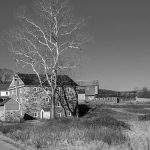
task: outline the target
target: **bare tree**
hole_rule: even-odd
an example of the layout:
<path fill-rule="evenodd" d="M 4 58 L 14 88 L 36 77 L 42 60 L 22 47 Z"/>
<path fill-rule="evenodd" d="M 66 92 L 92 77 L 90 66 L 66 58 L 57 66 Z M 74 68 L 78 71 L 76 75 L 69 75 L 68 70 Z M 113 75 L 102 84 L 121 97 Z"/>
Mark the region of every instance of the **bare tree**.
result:
<path fill-rule="evenodd" d="M 79 55 L 78 55 L 81 49 L 81 45 L 82 45 L 89 40 L 88 36 L 84 35 L 81 30 L 85 22 L 84 18 L 75 19 L 72 12 L 72 9 L 69 4 L 69 0 L 33 0 L 36 12 L 33 16 L 29 15 L 28 16 L 27 11 L 25 11 L 19 12 L 17 16 L 19 21 L 19 25 L 11 30 L 8 35 L 9 35 L 9 39 L 7 39 L 7 46 L 11 51 L 15 57 L 16 62 L 23 66 L 23 67 L 29 65 L 32 69 L 37 75 L 40 82 L 40 86 L 44 89 L 48 96 L 51 97 L 52 102 L 51 106 L 51 117 L 55 119 L 55 95 L 57 84 L 57 75 L 61 69 L 61 71 L 76 68 L 79 64 Z M 50 92 L 45 90 L 43 85 L 43 81 L 40 76 L 41 73 L 45 74 L 46 79 L 50 87 Z"/>

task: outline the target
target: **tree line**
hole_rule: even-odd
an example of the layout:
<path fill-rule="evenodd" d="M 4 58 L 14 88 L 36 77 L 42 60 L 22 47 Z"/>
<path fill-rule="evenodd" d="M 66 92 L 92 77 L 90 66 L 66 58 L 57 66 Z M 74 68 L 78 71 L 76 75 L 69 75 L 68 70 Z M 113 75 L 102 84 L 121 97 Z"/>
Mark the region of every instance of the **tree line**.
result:
<path fill-rule="evenodd" d="M 150 98 L 150 89 L 146 88 L 148 87 L 143 87 L 142 89 L 138 90 L 137 95 L 139 98 Z"/>
<path fill-rule="evenodd" d="M 0 84 L 3 84 L 11 82 L 13 75 L 14 74 L 12 70 L 5 68 L 0 68 Z"/>

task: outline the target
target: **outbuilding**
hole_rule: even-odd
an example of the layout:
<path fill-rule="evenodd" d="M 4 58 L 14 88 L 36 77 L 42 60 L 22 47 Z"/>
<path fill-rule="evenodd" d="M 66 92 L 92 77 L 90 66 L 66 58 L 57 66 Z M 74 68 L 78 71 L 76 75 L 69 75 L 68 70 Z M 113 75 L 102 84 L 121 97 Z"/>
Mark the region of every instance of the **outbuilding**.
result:
<path fill-rule="evenodd" d="M 0 103 L 0 120 L 5 121 L 13 121 L 11 120 L 15 121 L 19 121 L 20 119 L 20 104 L 18 102 L 11 98 L 7 98 L 7 99 Z"/>
<path fill-rule="evenodd" d="M 50 119 L 50 109 L 48 108 L 43 108 L 41 111 L 40 116 L 41 114 L 40 118 L 43 119 Z"/>

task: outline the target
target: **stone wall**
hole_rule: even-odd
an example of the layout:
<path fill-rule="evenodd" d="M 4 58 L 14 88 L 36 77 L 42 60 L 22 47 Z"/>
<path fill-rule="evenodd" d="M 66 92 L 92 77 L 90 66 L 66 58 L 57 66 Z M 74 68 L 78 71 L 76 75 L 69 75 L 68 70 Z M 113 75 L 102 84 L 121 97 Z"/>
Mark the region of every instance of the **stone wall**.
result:
<path fill-rule="evenodd" d="M 0 109 L 0 119 L 1 121 L 5 121 L 5 115 L 4 110 L 4 106 L 1 106 Z"/>
<path fill-rule="evenodd" d="M 18 92 L 18 100 L 21 104 L 20 106 L 22 117 L 23 117 L 25 113 L 26 113 L 32 116 L 34 112 L 38 112 L 38 117 L 36 118 L 40 118 L 41 115 L 40 115 L 42 108 L 52 107 L 51 106 L 51 100 L 48 100 L 47 98 L 47 94 L 41 90 L 43 90 L 44 89 L 37 87 L 35 92 L 35 87 L 21 87 L 20 89 L 19 87 L 17 94 Z M 74 102 L 77 102 L 73 99 L 75 96 L 75 92 L 73 91 L 74 89 L 70 87 L 69 87 L 66 89 L 67 93 L 66 95 L 71 106 L 77 104 Z M 56 116 L 59 117 L 61 112 L 61 117 L 65 117 L 64 109 L 60 106 L 58 108 L 56 105 Z M 17 92 L 11 92 L 11 97 L 15 99 L 17 98 L 15 94 Z M 13 115 L 11 113 L 11 115 L 9 114 L 7 118 L 9 119 L 6 120 L 10 120 L 9 118 L 12 118 Z M 70 117 L 70 114 L 66 107 L 67 113 L 67 115 L 68 113 Z"/>
<path fill-rule="evenodd" d="M 5 121 L 8 122 L 19 122 L 21 117 L 20 115 L 20 111 L 6 111 L 5 114 Z"/>
<path fill-rule="evenodd" d="M 56 107 L 55 111 L 56 109 L 56 117 L 59 118 L 60 116 L 59 115 L 61 114 L 61 117 L 66 117 L 65 114 L 64 109 L 61 107 Z M 70 112 L 66 107 L 66 112 L 68 118 L 70 113 Z"/>

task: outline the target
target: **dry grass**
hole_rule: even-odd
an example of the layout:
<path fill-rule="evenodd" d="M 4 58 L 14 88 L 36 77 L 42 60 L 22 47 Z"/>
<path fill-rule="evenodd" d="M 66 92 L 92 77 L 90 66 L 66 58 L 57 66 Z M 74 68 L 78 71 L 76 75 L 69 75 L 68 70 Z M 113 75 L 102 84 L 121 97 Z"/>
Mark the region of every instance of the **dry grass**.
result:
<path fill-rule="evenodd" d="M 132 149 L 133 150 L 150 150 L 150 129 L 149 124 L 150 126 L 150 121 L 145 122 L 137 121 L 132 121 L 134 122 L 130 122 L 131 126 L 131 130 L 126 132 L 126 133 L 129 137 L 130 139 L 129 144 Z"/>
<path fill-rule="evenodd" d="M 24 143 L 27 146 L 29 146 L 35 149 L 44 150 L 150 150 L 150 121 L 140 122 L 142 121 L 131 121 L 132 118 L 128 118 L 128 114 L 116 112 L 109 107 L 100 107 L 92 111 L 91 113 L 80 119 L 63 119 L 52 121 L 45 121 L 45 123 L 40 126 L 30 126 L 29 124 L 23 123 L 14 125 L 6 126 L 1 126 L 0 131 L 20 143 Z M 127 123 L 114 119 L 118 117 L 126 119 Z M 137 107 L 137 109 L 142 109 L 138 106 L 133 105 L 134 109 Z M 144 105 L 141 106 L 144 108 Z M 132 109 L 130 105 L 130 109 Z"/>
<path fill-rule="evenodd" d="M 34 126 L 30 127 L 25 124 L 21 124 L 9 126 L 1 126 L 0 130 L 9 137 L 15 140 L 23 143 L 27 146 L 30 146 L 36 149 L 47 149 L 45 150 L 52 149 L 70 149 L 72 146 L 72 149 L 84 149 L 88 150 L 90 149 L 86 147 L 90 147 L 94 150 L 100 149 L 105 144 L 105 148 L 110 146 L 111 145 L 118 145 L 124 143 L 127 139 L 127 137 L 122 133 L 122 129 L 128 129 L 129 127 L 128 125 L 111 117 L 107 118 L 102 117 L 104 118 L 87 119 L 87 118 L 77 120 L 75 119 L 64 119 L 53 121 L 51 121 L 45 122 L 45 124 L 41 126 Z M 92 148 L 93 143 L 97 143 L 97 145 L 93 146 L 96 148 Z"/>

